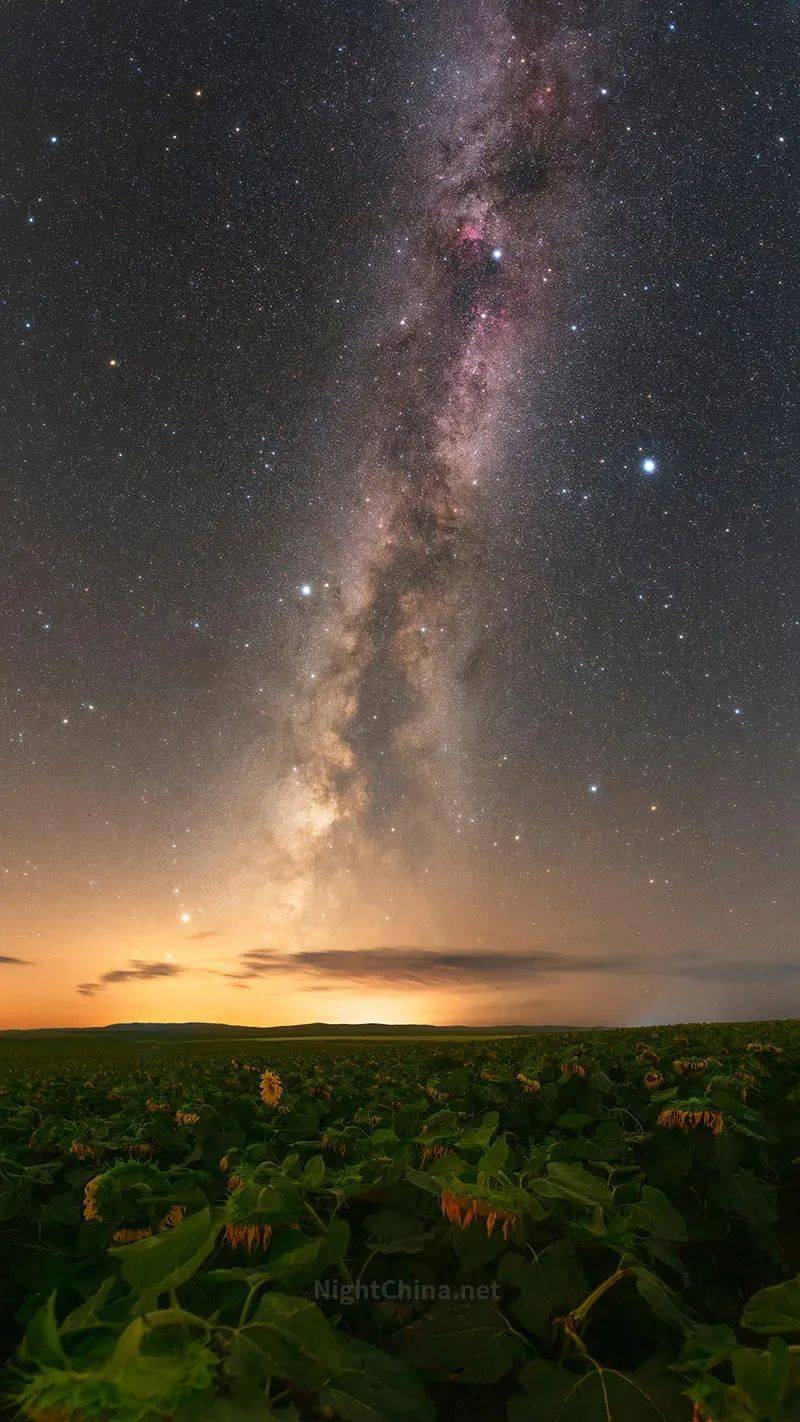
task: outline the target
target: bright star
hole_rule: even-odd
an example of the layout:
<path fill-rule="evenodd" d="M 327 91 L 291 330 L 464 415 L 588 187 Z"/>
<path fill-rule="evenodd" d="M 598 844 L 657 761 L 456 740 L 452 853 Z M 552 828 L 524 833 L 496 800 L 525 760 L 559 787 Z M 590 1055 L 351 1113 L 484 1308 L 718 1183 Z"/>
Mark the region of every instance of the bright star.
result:
<path fill-rule="evenodd" d="M 305 583 L 300 586 L 300 592 L 301 596 L 306 597 L 310 597 L 312 594 L 312 588 L 310 584 Z"/>
<path fill-rule="evenodd" d="M 501 261 L 503 254 L 502 248 L 497 247 L 492 250 L 492 258 L 496 261 Z"/>
<path fill-rule="evenodd" d="M 657 467 L 657 463 L 655 459 L 651 457 L 647 457 L 641 461 L 641 465 L 642 471 L 647 474 L 652 474 L 656 472 Z"/>
<path fill-rule="evenodd" d="M 187 912 L 183 912 L 180 916 L 180 921 L 184 924 L 188 924 L 191 920 L 191 915 Z"/>

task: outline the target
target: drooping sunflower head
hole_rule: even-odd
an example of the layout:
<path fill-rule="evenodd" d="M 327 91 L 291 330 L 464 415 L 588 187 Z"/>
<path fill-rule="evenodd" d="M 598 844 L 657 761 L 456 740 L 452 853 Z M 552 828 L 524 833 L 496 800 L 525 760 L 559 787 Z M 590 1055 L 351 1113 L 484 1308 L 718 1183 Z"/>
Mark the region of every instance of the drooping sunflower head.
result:
<path fill-rule="evenodd" d="M 232 1249 L 243 1249 L 250 1253 L 257 1249 L 267 1249 L 272 1239 L 272 1227 L 268 1224 L 246 1224 L 228 1223 L 225 1227 L 223 1238 L 226 1245 Z"/>
<path fill-rule="evenodd" d="M 647 1090 L 652 1091 L 660 1089 L 664 1083 L 664 1078 L 662 1073 L 658 1071 L 648 1071 L 644 1077 L 644 1085 Z"/>
<path fill-rule="evenodd" d="M 521 1228 L 519 1213 L 506 1201 L 483 1198 L 464 1192 L 448 1188 L 443 1190 L 440 1200 L 440 1205 L 443 1216 L 450 1223 L 462 1230 L 466 1229 L 476 1220 L 482 1221 L 485 1225 L 487 1236 L 491 1236 L 496 1226 L 501 1226 L 504 1239 L 514 1236 L 519 1237 Z"/>
<path fill-rule="evenodd" d="M 97 1201 L 97 1189 L 102 1179 L 102 1175 L 97 1175 L 87 1183 L 84 1191 L 83 1210 L 84 1219 L 88 1221 L 95 1220 L 100 1220 Z"/>
<path fill-rule="evenodd" d="M 523 1072 L 519 1072 L 516 1078 L 526 1093 L 535 1095 L 541 1093 L 541 1083 L 537 1078 L 530 1076 Z"/>
<path fill-rule="evenodd" d="M 124 1227 L 115 1231 L 112 1237 L 113 1242 L 120 1245 L 131 1244 L 152 1236 L 152 1229 L 149 1227 L 132 1228 Z"/>
<path fill-rule="evenodd" d="M 260 1082 L 260 1094 L 262 1102 L 267 1106 L 273 1108 L 278 1106 L 281 1101 L 284 1089 L 281 1080 L 277 1074 L 268 1069 L 263 1072 Z"/>
<path fill-rule="evenodd" d="M 84 1161 L 99 1162 L 103 1154 L 103 1150 L 101 1146 L 95 1143 L 72 1139 L 69 1149 L 69 1153 Z"/>
<path fill-rule="evenodd" d="M 701 1128 L 707 1128 L 714 1136 L 719 1135 L 725 1130 L 725 1122 L 723 1114 L 719 1109 L 705 1105 L 701 1099 L 700 1103 L 689 1101 L 663 1109 L 657 1119 L 658 1126 L 667 1129 L 678 1129 L 686 1133 Z"/>
<path fill-rule="evenodd" d="M 690 1077 L 698 1075 L 707 1070 L 712 1063 L 712 1058 L 679 1058 L 673 1061 L 673 1068 L 678 1075 Z"/>
<path fill-rule="evenodd" d="M 133 1243 L 133 1231 L 139 1239 L 182 1223 L 186 1208 L 175 1200 L 180 1191 L 171 1175 L 149 1162 L 130 1160 L 118 1162 L 108 1170 L 89 1181 L 85 1188 L 83 1207 L 84 1218 L 106 1224 L 115 1231 L 114 1240 L 118 1243 Z M 121 1230 L 126 1237 L 116 1238 Z"/>

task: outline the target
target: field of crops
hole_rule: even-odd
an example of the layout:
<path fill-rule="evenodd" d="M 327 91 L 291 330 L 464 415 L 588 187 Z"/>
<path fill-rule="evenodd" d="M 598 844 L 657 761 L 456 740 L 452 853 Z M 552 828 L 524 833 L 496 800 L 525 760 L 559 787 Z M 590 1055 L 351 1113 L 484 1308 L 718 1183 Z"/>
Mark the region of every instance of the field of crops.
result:
<path fill-rule="evenodd" d="M 98 1039 L 0 1045 L 0 1289 L 6 1413 L 47 1421 L 244 1422 L 320 1418 L 365 1422 L 447 1419 L 521 1422 L 800 1419 L 800 1243 L 797 1157 L 800 1153 L 800 1031 L 794 1022 L 443 1041 L 313 1041 L 114 1044 Z"/>

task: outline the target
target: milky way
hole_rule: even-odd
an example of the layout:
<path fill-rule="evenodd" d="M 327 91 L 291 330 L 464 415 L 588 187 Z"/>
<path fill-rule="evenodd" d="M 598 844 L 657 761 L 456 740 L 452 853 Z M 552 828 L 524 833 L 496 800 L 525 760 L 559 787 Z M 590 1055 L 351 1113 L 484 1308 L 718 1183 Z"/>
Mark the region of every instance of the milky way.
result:
<path fill-rule="evenodd" d="M 117 7 L 9 7 L 2 213 L 10 239 L 0 301 L 4 436 L 0 622 L 1 1020 L 10 1026 L 146 1019 L 610 1022 L 783 1013 L 797 964 L 798 354 L 798 7 L 569 0 L 207 0 L 201 7 L 129 0 Z"/>
<path fill-rule="evenodd" d="M 469 777 L 473 724 L 462 690 L 479 650 L 477 624 L 485 561 L 484 538 L 488 481 L 504 449 L 503 430 L 541 320 L 542 291 L 554 257 L 553 215 L 570 199 L 576 146 L 585 135 L 585 98 L 581 63 L 586 41 L 543 9 L 480 4 L 460 18 L 442 98 L 425 123 L 397 181 L 418 193 L 416 218 L 402 235 L 404 267 L 385 293 L 384 333 L 373 353 L 365 418 L 367 447 L 355 474 L 358 512 L 346 541 L 340 611 L 327 617 L 311 680 L 296 691 L 289 727 L 292 767 L 281 793 L 267 867 L 278 919 L 301 921 L 312 903 L 318 913 L 335 877 L 356 878 L 359 892 L 381 897 L 400 858 L 422 860 L 426 850 L 452 833 L 452 818 Z M 369 889 L 357 873 L 367 865 Z"/>

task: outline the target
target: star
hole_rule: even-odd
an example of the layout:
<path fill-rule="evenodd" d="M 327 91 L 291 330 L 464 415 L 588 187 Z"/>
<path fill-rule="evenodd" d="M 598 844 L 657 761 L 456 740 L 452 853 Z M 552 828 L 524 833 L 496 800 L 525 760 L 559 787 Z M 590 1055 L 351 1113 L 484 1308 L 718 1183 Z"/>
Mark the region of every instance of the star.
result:
<path fill-rule="evenodd" d="M 657 468 L 657 461 L 652 457 L 647 455 L 641 462 L 641 468 L 644 473 L 650 475 L 656 472 Z"/>

